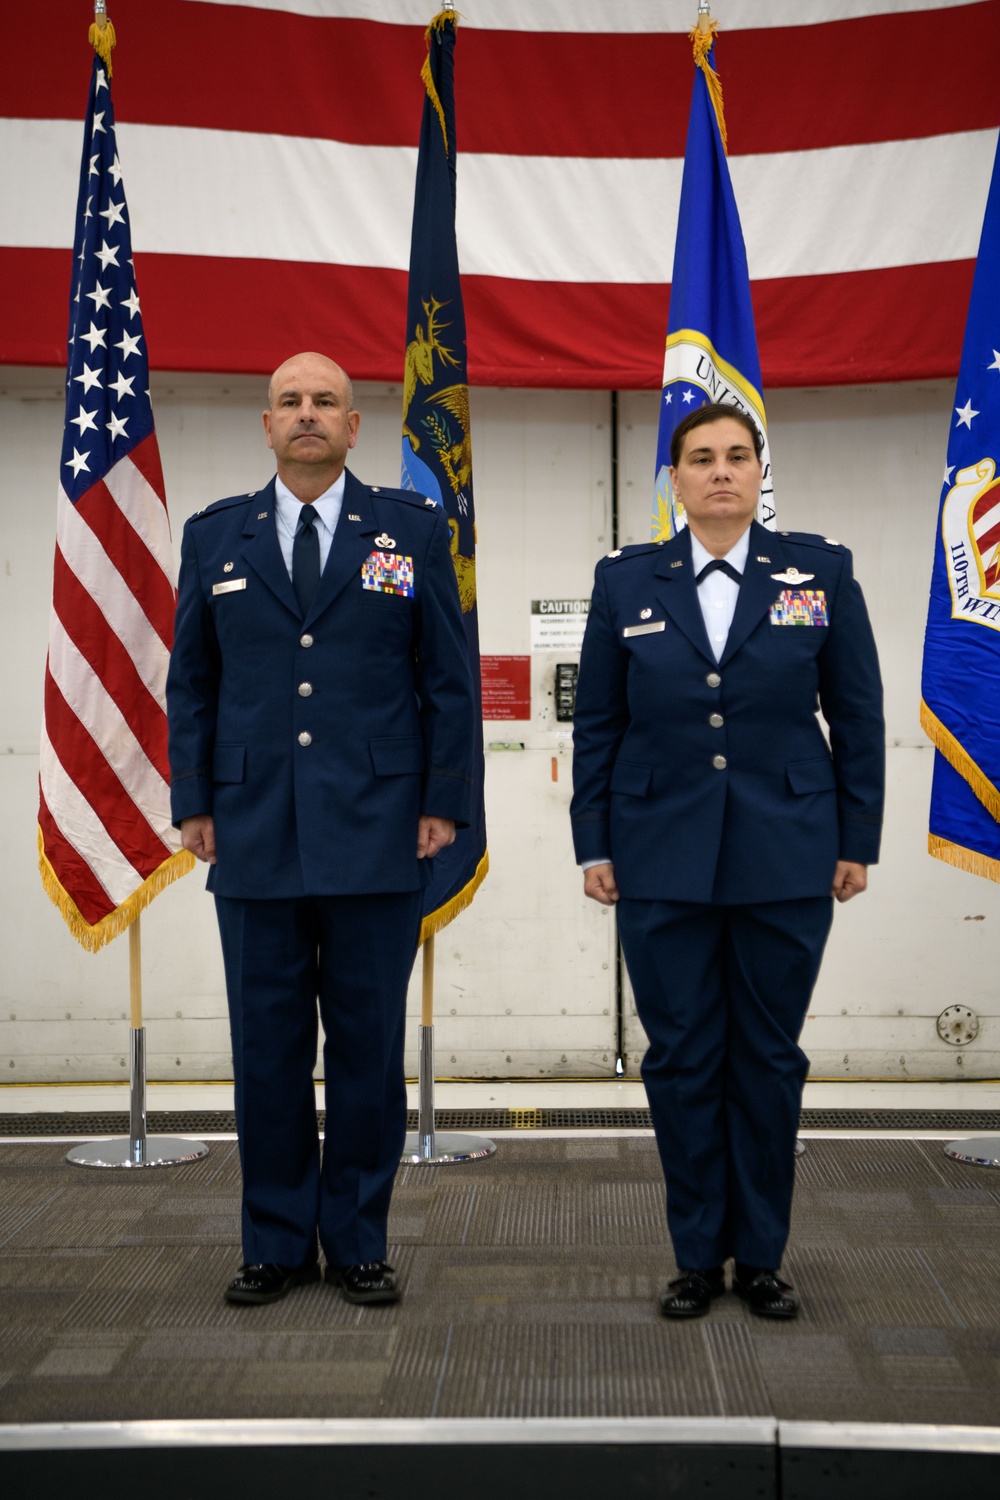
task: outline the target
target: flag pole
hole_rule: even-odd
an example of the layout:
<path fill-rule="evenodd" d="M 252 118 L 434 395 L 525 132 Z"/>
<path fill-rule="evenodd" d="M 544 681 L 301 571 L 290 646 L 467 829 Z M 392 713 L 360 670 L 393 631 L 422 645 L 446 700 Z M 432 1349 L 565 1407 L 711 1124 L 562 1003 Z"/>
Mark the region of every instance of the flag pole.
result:
<path fill-rule="evenodd" d="M 131 252 L 131 234 L 117 154 L 111 93 L 112 52 L 118 40 L 104 0 L 96 0 L 88 40 L 93 49 L 73 252 L 66 380 L 66 417 L 57 507 L 56 550 L 39 781 L 39 864 L 43 885 L 81 945 L 95 952 L 129 927 L 130 1043 L 129 1137 L 74 1146 L 66 1159 L 78 1165 L 132 1167 L 195 1160 L 208 1154 L 203 1142 L 146 1135 L 145 1038 L 142 1019 L 140 911 L 158 892 L 194 865 L 170 830 L 165 748 L 165 710 L 156 684 L 165 677 L 173 617 L 173 576 L 162 560 L 169 555 L 169 527 L 148 389 L 148 364 Z M 106 572 L 99 589 L 85 587 L 86 605 L 68 601 L 60 579 L 85 577 L 73 569 L 75 535 L 108 535 L 107 500 L 135 493 L 140 476 L 142 498 L 128 515 L 133 543 L 104 551 Z M 108 688 L 114 716 L 77 712 L 92 701 L 79 662 L 103 684 L 102 667 L 123 652 L 132 665 L 141 657 L 146 698 L 117 700 Z M 140 609 L 123 636 L 114 628 L 100 601 L 115 596 L 116 586 L 131 590 Z M 64 797 L 66 782 L 77 789 L 75 802 Z"/>
<path fill-rule="evenodd" d="M 67 1161 L 76 1165 L 97 1167 L 130 1168 L 170 1166 L 201 1159 L 208 1154 L 209 1146 L 201 1141 L 169 1136 L 148 1136 L 146 1114 L 146 1051 L 142 1009 L 141 938 L 140 916 L 136 915 L 129 928 L 130 1057 L 129 1137 L 83 1143 L 67 1152 Z"/>
<path fill-rule="evenodd" d="M 480 677 L 475 578 L 475 537 L 465 329 L 455 231 L 456 138 L 453 81 L 453 54 L 458 14 L 447 0 L 425 31 L 427 54 L 421 74 L 425 94 L 416 173 L 408 291 L 402 447 L 402 484 L 443 507 L 453 537 L 456 571 L 474 682 Z M 418 1031 L 418 1129 L 405 1137 L 402 1164 L 434 1164 L 472 1160 L 494 1154 L 496 1143 L 481 1136 L 435 1131 L 433 1002 L 435 935 L 470 903 L 488 868 L 481 784 L 467 827 L 459 830 L 455 844 L 438 855 L 434 863 L 437 883 L 430 886 L 422 925 L 423 955 L 421 1016 Z M 481 737 L 478 742 L 479 768 L 482 773 Z M 429 366 L 418 350 L 430 356 Z"/>

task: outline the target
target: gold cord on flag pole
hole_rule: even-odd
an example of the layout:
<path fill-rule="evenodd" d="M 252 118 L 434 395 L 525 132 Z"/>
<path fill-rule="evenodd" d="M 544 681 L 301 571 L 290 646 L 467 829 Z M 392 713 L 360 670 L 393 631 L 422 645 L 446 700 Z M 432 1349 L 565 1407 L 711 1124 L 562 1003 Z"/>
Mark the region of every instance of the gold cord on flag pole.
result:
<path fill-rule="evenodd" d="M 88 40 L 104 63 L 110 79 L 112 75 L 111 51 L 117 44 L 115 29 L 107 13 L 106 0 L 94 0 L 94 20 L 89 29 Z"/>
<path fill-rule="evenodd" d="M 709 14 L 709 0 L 699 0 L 697 24 L 688 34 L 692 43 L 695 63 L 703 72 L 715 112 L 724 151 L 728 154 L 728 142 L 723 107 L 722 86 L 718 75 L 707 59 L 719 29 L 718 24 Z"/>

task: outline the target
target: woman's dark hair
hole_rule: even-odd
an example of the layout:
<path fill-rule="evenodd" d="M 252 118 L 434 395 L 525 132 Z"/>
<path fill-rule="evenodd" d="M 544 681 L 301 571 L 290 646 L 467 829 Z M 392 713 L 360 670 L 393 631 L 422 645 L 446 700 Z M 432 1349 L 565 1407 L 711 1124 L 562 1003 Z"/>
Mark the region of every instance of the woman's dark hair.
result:
<path fill-rule="evenodd" d="M 737 407 L 723 404 L 705 404 L 689 413 L 676 427 L 672 435 L 670 449 L 672 466 L 677 467 L 686 437 L 692 431 L 702 425 L 715 423 L 725 419 L 735 420 L 746 428 L 752 440 L 756 457 L 760 459 L 763 449 L 764 439 L 754 419 L 746 412 Z"/>

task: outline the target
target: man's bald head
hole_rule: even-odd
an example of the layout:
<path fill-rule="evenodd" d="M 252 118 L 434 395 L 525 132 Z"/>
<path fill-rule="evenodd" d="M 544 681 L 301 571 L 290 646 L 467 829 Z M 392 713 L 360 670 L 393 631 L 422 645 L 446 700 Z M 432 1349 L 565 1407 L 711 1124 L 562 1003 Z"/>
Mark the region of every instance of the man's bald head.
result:
<path fill-rule="evenodd" d="M 305 504 L 318 498 L 342 474 L 348 451 L 355 446 L 360 417 L 353 407 L 353 386 L 345 371 L 327 356 L 314 352 L 305 352 L 293 356 L 278 367 L 271 378 L 268 394 L 269 405 L 262 415 L 268 445 L 274 451 L 279 476 L 295 496 Z"/>
<path fill-rule="evenodd" d="M 343 391 L 348 409 L 353 409 L 354 397 L 352 381 L 342 367 L 325 355 L 315 352 L 308 351 L 292 356 L 276 368 L 268 384 L 268 407 L 273 411 L 276 394 L 283 384 L 301 379 L 302 372 L 300 368 L 304 362 L 315 362 L 315 367 L 325 367 L 330 373 L 332 379 L 342 381 Z"/>

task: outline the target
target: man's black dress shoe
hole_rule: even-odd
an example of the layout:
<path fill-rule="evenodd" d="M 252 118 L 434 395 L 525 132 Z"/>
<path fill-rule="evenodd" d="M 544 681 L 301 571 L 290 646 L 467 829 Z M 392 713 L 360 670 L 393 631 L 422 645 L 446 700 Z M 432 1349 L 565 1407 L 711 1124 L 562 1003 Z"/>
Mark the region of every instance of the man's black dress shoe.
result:
<path fill-rule="evenodd" d="M 225 1299 L 231 1303 L 244 1304 L 260 1304 L 278 1301 L 288 1294 L 294 1287 L 320 1281 L 320 1270 L 318 1264 L 312 1263 L 296 1268 L 275 1264 L 244 1264 L 226 1290 Z"/>
<path fill-rule="evenodd" d="M 791 1285 L 783 1280 L 773 1270 L 737 1267 L 734 1272 L 732 1291 L 745 1301 L 750 1312 L 759 1317 L 788 1320 L 797 1317 L 799 1304 L 797 1295 Z"/>
<path fill-rule="evenodd" d="M 395 1303 L 401 1298 L 401 1292 L 396 1282 L 393 1268 L 382 1260 L 359 1265 L 340 1267 L 326 1266 L 326 1278 L 329 1283 L 339 1287 L 346 1301 L 354 1303 Z"/>
<path fill-rule="evenodd" d="M 680 1270 L 678 1276 L 669 1282 L 659 1299 L 660 1310 L 665 1317 L 677 1319 L 702 1317 L 708 1312 L 713 1299 L 725 1292 L 725 1278 L 723 1268 L 714 1268 L 704 1271 Z"/>

